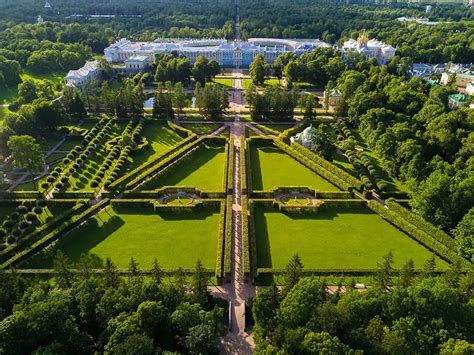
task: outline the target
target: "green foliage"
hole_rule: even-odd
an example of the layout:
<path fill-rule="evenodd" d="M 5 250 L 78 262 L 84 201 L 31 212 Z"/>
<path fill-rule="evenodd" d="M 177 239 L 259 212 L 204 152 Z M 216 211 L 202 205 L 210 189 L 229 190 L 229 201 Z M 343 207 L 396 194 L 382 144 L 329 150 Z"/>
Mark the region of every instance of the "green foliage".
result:
<path fill-rule="evenodd" d="M 250 76 L 254 85 L 257 85 L 262 86 L 264 83 L 267 70 L 264 59 L 263 55 L 260 54 L 256 56 L 253 62 L 251 63 L 250 68 Z"/>
<path fill-rule="evenodd" d="M 40 145 L 36 143 L 34 139 L 30 136 L 25 135 L 23 136 L 11 136 L 8 141 L 8 147 L 12 153 L 13 162 L 16 167 L 25 169 L 31 173 L 36 173 L 40 172 L 43 168 L 44 162 L 44 156 L 40 148 Z"/>

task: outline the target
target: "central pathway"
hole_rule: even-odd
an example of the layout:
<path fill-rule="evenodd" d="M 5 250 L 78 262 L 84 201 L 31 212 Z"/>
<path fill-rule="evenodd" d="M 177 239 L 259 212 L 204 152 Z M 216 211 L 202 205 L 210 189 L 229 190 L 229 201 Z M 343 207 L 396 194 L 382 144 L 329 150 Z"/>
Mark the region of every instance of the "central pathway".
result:
<path fill-rule="evenodd" d="M 213 288 L 212 291 L 216 296 L 226 298 L 230 304 L 231 323 L 229 333 L 221 339 L 220 346 L 221 353 L 228 354 L 249 354 L 253 353 L 254 347 L 253 337 L 245 332 L 245 301 L 250 298 L 255 296 L 255 287 L 251 284 L 245 283 L 242 259 L 243 255 L 242 242 L 242 218 L 247 217 L 242 215 L 241 161 L 241 137 L 245 137 L 246 125 L 240 121 L 240 112 L 243 106 L 243 101 L 241 71 L 234 70 L 234 90 L 232 94 L 232 103 L 231 108 L 236 112 L 235 121 L 230 126 L 230 133 L 233 138 L 234 144 L 234 151 L 232 208 L 231 281 L 221 287 Z"/>

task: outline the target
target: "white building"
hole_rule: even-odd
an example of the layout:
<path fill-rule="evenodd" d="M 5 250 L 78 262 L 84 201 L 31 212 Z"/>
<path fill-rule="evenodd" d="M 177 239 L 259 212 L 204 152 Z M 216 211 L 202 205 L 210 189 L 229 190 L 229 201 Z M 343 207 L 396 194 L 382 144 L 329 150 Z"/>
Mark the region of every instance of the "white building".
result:
<path fill-rule="evenodd" d="M 345 42 L 344 43 L 341 49 L 344 58 L 348 52 L 354 52 L 358 53 L 363 54 L 368 58 L 375 58 L 379 64 L 385 64 L 395 55 L 396 49 L 393 47 L 377 40 L 373 39 L 369 40 L 366 34 L 361 34 L 357 40 L 351 39 Z"/>
<path fill-rule="evenodd" d="M 309 149 L 313 149 L 313 138 L 315 137 L 316 133 L 316 129 L 311 125 L 301 132 L 290 138 L 291 143 L 297 143 Z"/>
<path fill-rule="evenodd" d="M 273 63 L 277 57 L 286 52 L 293 52 L 299 56 L 316 48 L 321 47 L 331 47 L 330 45 L 319 40 L 296 40 L 265 38 L 253 38 L 245 42 L 237 41 L 229 42 L 223 39 L 192 40 L 180 41 L 175 41 L 171 40 L 165 41 L 157 40 L 153 42 L 136 42 L 125 39 L 122 39 L 111 45 L 104 50 L 105 59 L 112 63 L 123 63 L 128 59 L 135 56 L 144 56 L 148 58 L 150 63 L 154 61 L 155 55 L 159 53 L 170 54 L 174 52 L 184 55 L 193 63 L 199 55 L 204 55 L 207 59 L 217 61 L 221 67 L 249 67 L 257 54 L 262 54 L 268 64 Z"/>
<path fill-rule="evenodd" d="M 467 85 L 465 91 L 467 95 L 474 96 L 474 82 L 471 82 L 471 83 Z"/>
<path fill-rule="evenodd" d="M 74 87 L 82 90 L 86 85 L 91 85 L 93 81 L 100 83 L 101 79 L 101 71 L 98 66 L 99 62 L 97 61 L 89 61 L 81 68 L 77 70 L 70 70 L 64 79 L 66 86 Z"/>
<path fill-rule="evenodd" d="M 42 16 L 40 15 L 38 15 L 37 20 L 37 24 L 41 24 L 44 23 L 44 20 Z"/>
<path fill-rule="evenodd" d="M 330 106 L 334 107 L 338 104 L 342 97 L 342 96 L 341 92 L 337 89 L 331 89 L 329 93 L 328 101 L 327 99 L 326 101 L 326 97 L 328 94 L 326 89 L 323 94 L 323 98 L 324 106 L 326 106 L 326 102 L 327 102 L 329 107 L 324 107 L 325 109 L 329 109 Z"/>

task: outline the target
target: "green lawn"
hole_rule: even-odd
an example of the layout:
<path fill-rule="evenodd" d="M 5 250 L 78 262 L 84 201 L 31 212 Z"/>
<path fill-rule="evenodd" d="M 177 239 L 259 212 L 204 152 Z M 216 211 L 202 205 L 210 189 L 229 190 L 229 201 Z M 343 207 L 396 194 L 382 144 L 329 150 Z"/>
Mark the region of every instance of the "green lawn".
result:
<path fill-rule="evenodd" d="M 264 87 L 269 87 L 281 85 L 283 86 L 284 84 L 284 80 L 279 80 L 276 78 L 269 78 L 265 80 Z M 242 83 L 243 89 L 247 89 L 250 85 L 252 81 L 250 78 L 244 78 L 243 80 L 242 78 Z"/>
<path fill-rule="evenodd" d="M 144 137 L 148 140 L 149 144 L 142 150 L 131 155 L 128 159 L 129 163 L 127 167 L 127 171 L 130 171 L 160 155 L 164 153 L 179 143 L 183 139 L 175 131 L 171 129 L 165 121 L 149 121 L 145 123 L 142 133 Z"/>
<path fill-rule="evenodd" d="M 370 269 L 376 268 L 377 264 L 391 249 L 394 255 L 395 268 L 400 268 L 409 258 L 413 259 L 416 268 L 421 268 L 427 259 L 431 257 L 431 252 L 391 225 L 386 222 L 378 215 L 364 207 L 345 209 L 338 209 L 334 208 L 321 211 L 312 215 L 291 215 L 270 211 L 257 207 L 254 216 L 256 235 L 258 268 L 284 268 L 290 259 L 295 253 L 299 253 L 305 268 Z M 446 268 L 447 263 L 436 257 L 437 267 Z"/>
<path fill-rule="evenodd" d="M 201 260 L 205 268 L 215 269 L 216 260 L 219 214 L 211 210 L 189 213 L 184 212 L 175 214 L 167 213 L 156 214 L 151 209 L 135 208 L 122 208 L 116 211 L 109 207 L 88 221 L 59 242 L 55 249 L 47 254 L 34 256 L 24 267 L 31 268 L 52 268 L 54 253 L 60 248 L 73 262 L 78 260 L 82 254 L 88 254 L 97 265 L 103 265 L 106 258 L 110 257 L 119 268 L 127 268 L 131 257 L 135 259 L 142 268 L 151 268 L 155 258 L 159 261 L 161 266 L 166 269 L 187 268 L 194 268 L 197 258 Z"/>
<path fill-rule="evenodd" d="M 145 190 L 151 190 L 167 186 L 193 186 L 204 191 L 222 191 L 225 173 L 224 169 L 226 156 L 224 147 L 214 147 L 202 146 L 196 152 L 192 153 L 192 156 L 179 163 L 163 176 L 153 179 L 142 188 Z"/>
<path fill-rule="evenodd" d="M 282 186 L 308 186 L 320 191 L 338 191 L 336 187 L 277 148 L 269 147 L 251 147 L 250 153 L 252 177 L 252 186 L 254 190 L 272 190 L 277 187 Z"/>
<path fill-rule="evenodd" d="M 223 86 L 229 89 L 233 87 L 233 79 L 231 78 L 216 78 L 215 77 L 214 82 Z"/>
<path fill-rule="evenodd" d="M 209 134 L 221 127 L 222 125 L 217 123 L 201 124 L 194 124 L 190 123 L 188 124 L 183 124 L 183 127 L 191 130 L 195 133 L 200 135 L 204 135 Z"/>

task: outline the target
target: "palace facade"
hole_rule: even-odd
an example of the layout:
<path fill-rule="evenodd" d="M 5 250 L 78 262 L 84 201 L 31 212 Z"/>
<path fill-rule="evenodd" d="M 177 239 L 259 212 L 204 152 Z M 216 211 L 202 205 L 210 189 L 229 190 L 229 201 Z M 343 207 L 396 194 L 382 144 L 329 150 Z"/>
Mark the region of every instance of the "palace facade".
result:
<path fill-rule="evenodd" d="M 186 56 L 193 64 L 198 56 L 203 55 L 208 59 L 217 61 L 221 67 L 249 67 L 258 53 L 263 55 L 266 63 L 272 64 L 279 55 L 289 52 L 293 52 L 298 56 L 319 47 L 331 47 L 330 45 L 317 39 L 307 40 L 298 40 L 263 38 L 252 38 L 247 41 L 236 41 L 230 42 L 223 39 L 172 41 L 157 40 L 153 42 L 147 42 L 131 41 L 126 39 L 122 39 L 111 45 L 104 50 L 104 54 L 107 61 L 111 63 L 124 63 L 128 58 L 139 56 L 143 56 L 147 57 L 150 63 L 154 62 L 156 54 L 162 53 L 166 54 L 170 54 L 174 52 Z"/>

